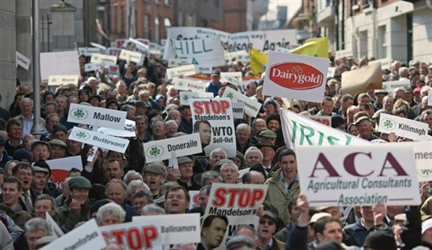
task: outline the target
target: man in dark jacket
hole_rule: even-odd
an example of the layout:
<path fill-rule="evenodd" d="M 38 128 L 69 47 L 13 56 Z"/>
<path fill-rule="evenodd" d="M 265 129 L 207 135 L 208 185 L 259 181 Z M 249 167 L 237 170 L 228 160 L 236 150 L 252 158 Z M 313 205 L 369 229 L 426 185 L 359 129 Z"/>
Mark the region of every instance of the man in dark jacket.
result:
<path fill-rule="evenodd" d="M 0 168 L 4 168 L 7 162 L 13 159 L 12 158 L 12 157 L 8 155 L 7 151 L 4 148 L 6 144 L 6 140 L 1 136 L 0 137 Z"/>

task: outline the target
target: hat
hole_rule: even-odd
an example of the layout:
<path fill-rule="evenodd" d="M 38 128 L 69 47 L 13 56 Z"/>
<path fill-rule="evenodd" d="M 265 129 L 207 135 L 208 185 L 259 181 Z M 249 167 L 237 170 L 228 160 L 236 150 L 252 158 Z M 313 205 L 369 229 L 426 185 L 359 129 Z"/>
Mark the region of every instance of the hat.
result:
<path fill-rule="evenodd" d="M 220 71 L 216 70 L 214 71 L 213 71 L 211 76 L 220 76 Z"/>
<path fill-rule="evenodd" d="M 47 147 L 50 152 L 50 146 L 48 142 L 44 141 L 37 140 L 37 141 L 32 142 L 31 147 L 31 151 L 33 151 L 36 146 L 41 144 L 47 146 Z"/>
<path fill-rule="evenodd" d="M 376 231 L 369 233 L 364 242 L 363 247 L 365 248 L 367 247 L 375 249 L 384 250 L 396 250 L 397 246 L 392 233 L 387 231 Z"/>
<path fill-rule="evenodd" d="M 258 163 L 253 165 L 252 165 L 249 170 L 250 171 L 254 171 L 261 172 L 264 176 L 265 177 L 267 176 L 266 171 L 265 171 L 263 166 L 261 166 L 263 165 Z"/>
<path fill-rule="evenodd" d="M 44 236 L 38 239 L 37 238 L 36 245 L 36 249 L 40 249 L 40 248 L 49 244 L 52 242 L 53 242 L 58 239 L 56 236 L 52 235 L 47 235 L 49 236 Z"/>
<path fill-rule="evenodd" d="M 0 135 L 0 146 L 5 146 L 6 145 L 6 141 L 3 136 Z"/>
<path fill-rule="evenodd" d="M 399 214 L 394 217 L 394 220 L 397 221 L 406 221 L 407 219 L 407 217 L 405 213 L 401 213 L 403 214 Z"/>
<path fill-rule="evenodd" d="M 318 212 L 320 213 L 315 213 L 311 218 L 309 224 L 317 222 L 320 219 L 326 217 L 331 217 L 331 214 L 330 213 L 322 212 Z"/>
<path fill-rule="evenodd" d="M 257 144 L 256 143 L 256 148 L 257 146 L 260 150 L 263 147 L 270 147 L 275 151 L 276 151 L 278 147 L 275 145 L 274 145 L 267 140 L 263 140 L 263 141 Z"/>
<path fill-rule="evenodd" d="M 62 124 L 58 123 L 59 124 L 55 124 L 53 128 L 53 133 L 51 134 L 55 135 L 58 131 L 62 131 L 66 133 L 67 134 L 68 132 L 66 127 Z"/>
<path fill-rule="evenodd" d="M 404 87 L 405 93 L 413 93 L 413 91 L 411 87 L 410 86 L 406 86 Z"/>
<path fill-rule="evenodd" d="M 277 138 L 277 136 L 275 132 L 265 128 L 266 129 L 262 129 L 258 131 L 257 135 L 258 137 L 273 138 Z"/>
<path fill-rule="evenodd" d="M 37 173 L 35 172 L 41 172 L 47 174 L 49 173 L 48 170 L 45 169 L 41 167 L 37 166 L 33 166 L 33 172 Z"/>
<path fill-rule="evenodd" d="M 370 121 L 369 117 L 365 116 L 360 117 L 355 123 L 354 122 L 355 126 L 358 126 L 361 122 L 365 120 Z"/>
<path fill-rule="evenodd" d="M 13 155 L 13 160 L 24 161 L 31 162 L 31 156 L 29 152 L 26 149 L 22 148 L 17 150 L 16 150 Z"/>
<path fill-rule="evenodd" d="M 271 98 L 267 98 L 264 103 L 263 106 L 264 107 L 268 104 L 272 104 L 275 108 L 276 110 L 277 106 L 275 100 Z"/>
<path fill-rule="evenodd" d="M 190 158 L 186 157 L 181 157 L 177 159 L 178 161 L 178 165 L 180 165 L 188 163 L 192 163 L 192 160 Z"/>
<path fill-rule="evenodd" d="M 72 177 L 69 182 L 69 188 L 72 192 L 73 189 L 91 189 L 92 187 L 92 186 L 89 180 L 82 176 L 74 176 L 76 177 Z"/>
<path fill-rule="evenodd" d="M 93 203 L 90 209 L 90 215 L 91 215 L 99 210 L 99 208 L 109 203 L 113 202 L 112 200 L 106 199 L 101 199 L 103 200 L 98 200 Z"/>
<path fill-rule="evenodd" d="M 41 141 L 46 141 L 48 142 L 52 140 L 53 138 L 52 139 L 53 135 L 50 133 L 45 133 L 41 135 L 40 138 Z"/>
<path fill-rule="evenodd" d="M 387 95 L 388 93 L 386 90 L 382 89 L 377 89 L 373 92 L 376 94 L 383 94 Z"/>
<path fill-rule="evenodd" d="M 272 212 L 268 210 L 267 210 L 263 212 L 263 216 L 261 217 L 265 217 L 273 220 L 275 224 L 276 225 L 278 221 L 276 215 Z"/>
<path fill-rule="evenodd" d="M 386 114 L 390 114 L 390 112 L 384 109 L 382 109 L 377 111 L 373 114 L 372 118 L 375 119 L 379 119 L 381 114 L 383 113 Z"/>
<path fill-rule="evenodd" d="M 40 159 L 34 163 L 34 167 L 33 165 L 35 171 L 33 172 L 37 172 L 35 168 L 36 167 L 41 168 L 45 171 L 50 175 L 51 175 L 51 171 L 50 167 L 46 162 L 45 160 L 41 159 Z"/>
<path fill-rule="evenodd" d="M 413 93 L 421 93 L 421 88 L 420 87 L 416 87 L 413 91 Z"/>
<path fill-rule="evenodd" d="M 89 77 L 86 82 L 87 83 L 91 81 L 96 81 L 98 80 L 94 77 Z"/>
<path fill-rule="evenodd" d="M 339 115 L 335 115 L 331 117 L 331 124 L 332 128 L 336 128 L 344 124 L 345 124 L 345 120 Z"/>
<path fill-rule="evenodd" d="M 102 96 L 95 94 L 94 94 L 90 96 L 88 100 L 89 101 L 94 98 L 97 98 L 99 102 L 102 100 Z"/>
<path fill-rule="evenodd" d="M 337 84 L 337 80 L 335 79 L 330 79 L 327 83 L 328 86 L 333 86 Z"/>
<path fill-rule="evenodd" d="M 150 164 L 144 167 L 143 172 L 145 173 L 147 172 L 156 174 L 161 175 L 164 173 L 164 172 L 161 167 L 157 164 L 155 163 L 151 163 L 153 164 Z"/>
<path fill-rule="evenodd" d="M 147 72 L 145 68 L 142 68 L 138 70 L 137 73 L 138 74 L 147 74 Z"/>
<path fill-rule="evenodd" d="M 136 109 L 137 108 L 148 108 L 149 106 L 141 100 L 139 100 L 135 102 Z"/>
<path fill-rule="evenodd" d="M 266 120 L 266 124 L 268 124 L 271 120 L 275 120 L 279 122 L 279 124 L 281 124 L 281 120 L 279 114 L 274 113 L 270 115 L 269 115 Z"/>
<path fill-rule="evenodd" d="M 51 147 L 54 146 L 58 146 L 63 148 L 66 149 L 67 147 L 66 142 L 65 144 L 62 140 L 56 139 L 54 139 L 50 141 L 49 144 Z"/>
<path fill-rule="evenodd" d="M 428 229 L 432 228 L 432 219 L 428 219 L 424 221 L 423 220 L 422 227 L 422 234 L 424 234 Z"/>

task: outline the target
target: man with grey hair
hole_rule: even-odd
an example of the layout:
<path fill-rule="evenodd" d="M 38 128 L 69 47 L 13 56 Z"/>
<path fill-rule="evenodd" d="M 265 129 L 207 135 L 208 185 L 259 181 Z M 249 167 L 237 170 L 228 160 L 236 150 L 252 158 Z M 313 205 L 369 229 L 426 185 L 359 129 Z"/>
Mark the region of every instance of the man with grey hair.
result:
<path fill-rule="evenodd" d="M 143 180 L 142 176 L 139 174 L 141 173 L 139 173 L 134 170 L 130 170 L 124 175 L 123 180 L 127 185 L 129 185 L 131 181 L 136 180 Z"/>
<path fill-rule="evenodd" d="M 127 192 L 126 190 L 127 196 L 130 202 L 132 202 L 133 195 L 134 195 L 136 191 L 141 189 L 144 190 L 150 190 L 147 184 L 145 183 L 141 180 L 132 180 L 127 187 Z"/>
<path fill-rule="evenodd" d="M 206 171 L 202 174 L 201 179 L 201 185 L 204 186 L 210 185 L 213 183 L 220 183 L 221 181 L 221 180 L 220 176 L 218 172 L 214 171 L 210 170 L 212 171 Z"/>
<path fill-rule="evenodd" d="M 210 170 L 215 170 L 215 166 L 218 161 L 223 159 L 227 159 L 227 154 L 224 149 L 220 148 L 215 148 L 215 149 L 211 151 L 208 162 L 209 168 L 210 166 Z"/>
<path fill-rule="evenodd" d="M 246 236 L 234 236 L 236 237 L 232 237 L 228 243 L 227 242 L 226 249 L 229 250 L 251 250 L 255 249 L 255 241 L 250 238 Z"/>
<path fill-rule="evenodd" d="M 253 146 L 247 149 L 246 151 L 245 156 L 245 163 L 247 168 L 249 168 L 256 164 L 262 164 L 263 158 L 263 156 L 260 150 L 256 147 Z"/>
<path fill-rule="evenodd" d="M 224 164 L 223 164 L 220 170 L 220 175 L 222 179 L 223 183 L 236 184 L 239 177 L 239 175 L 238 168 L 236 164 L 232 162 L 228 162 Z"/>
<path fill-rule="evenodd" d="M 11 160 L 9 161 L 8 161 L 4 167 L 4 178 L 6 178 L 12 176 L 12 170 L 19 161 L 15 160 Z"/>
<path fill-rule="evenodd" d="M 110 225 L 119 224 L 123 223 L 125 219 L 126 213 L 122 208 L 122 207 L 115 203 L 111 202 L 99 208 L 97 212 L 96 218 L 98 226 L 105 226 Z"/>
<path fill-rule="evenodd" d="M 167 127 L 166 133 L 166 137 L 168 138 L 172 138 L 174 134 L 178 132 L 178 125 L 176 121 L 172 120 L 167 120 L 169 121 L 165 121 L 166 129 Z"/>
<path fill-rule="evenodd" d="M 13 118 L 18 120 L 22 125 L 22 135 L 25 135 L 30 133 L 34 123 L 33 107 L 34 108 L 33 104 L 33 100 L 29 98 L 23 98 L 20 103 L 20 106 L 21 114 Z M 45 128 L 45 120 L 41 118 L 40 119 L 40 125 L 44 128 L 44 132 L 47 132 Z"/>
<path fill-rule="evenodd" d="M 166 211 L 159 206 L 154 204 L 149 204 L 145 206 L 144 206 L 141 211 L 141 215 L 144 216 L 162 215 L 164 215 Z"/>
<path fill-rule="evenodd" d="M 420 116 L 424 110 L 431 109 L 432 107 L 428 105 L 428 97 L 427 95 L 423 97 L 421 103 L 418 104 L 412 107 L 413 112 L 414 111 L 416 118 L 415 120 L 419 120 L 420 118 Z"/>
<path fill-rule="evenodd" d="M 36 241 L 41 238 L 50 234 L 50 231 L 48 223 L 43 219 L 39 218 L 34 218 L 26 222 L 25 227 L 25 234 L 28 247 L 29 250 L 36 250 Z"/>
<path fill-rule="evenodd" d="M 150 192 L 149 190 L 139 189 L 133 194 L 132 199 L 132 205 L 137 216 L 141 214 L 141 210 L 145 205 L 152 204 L 153 202 L 153 196 Z"/>
<path fill-rule="evenodd" d="M 241 152 L 243 154 L 245 153 L 247 149 L 251 146 L 250 139 L 251 133 L 251 129 L 249 125 L 245 123 L 242 123 L 238 125 L 236 129 L 236 145 L 237 151 Z"/>
<path fill-rule="evenodd" d="M 131 222 L 132 218 L 135 214 L 134 210 L 131 206 L 126 204 L 125 199 L 126 201 L 126 195 L 127 187 L 125 183 L 121 180 L 117 179 L 113 179 L 107 183 L 106 188 L 106 194 L 107 198 L 113 201 L 124 209 L 126 213 L 125 222 Z"/>

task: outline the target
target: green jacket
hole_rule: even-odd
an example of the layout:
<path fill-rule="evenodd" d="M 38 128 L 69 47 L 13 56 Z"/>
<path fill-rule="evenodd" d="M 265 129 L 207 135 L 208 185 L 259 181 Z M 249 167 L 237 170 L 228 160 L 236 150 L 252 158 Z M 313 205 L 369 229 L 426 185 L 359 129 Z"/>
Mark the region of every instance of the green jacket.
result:
<path fill-rule="evenodd" d="M 274 238 L 282 242 L 287 242 L 288 239 L 292 228 L 291 224 L 289 224 L 281 230 L 274 234 Z"/>
<path fill-rule="evenodd" d="M 8 216 L 14 221 L 16 225 L 20 227 L 21 229 L 25 230 L 25 228 L 24 226 L 27 221 L 33 218 L 33 216 L 29 213 L 21 208 L 21 207 L 15 212 L 4 204 L 1 204 L 0 207 L 1 210 L 5 211 Z"/>
<path fill-rule="evenodd" d="M 91 204 L 89 199 L 87 199 L 84 204 L 81 205 L 81 213 L 79 214 L 71 212 L 67 209 L 71 201 L 70 200 L 66 200 L 63 206 L 58 208 L 56 214 L 58 218 L 58 223 L 60 227 L 63 227 L 70 231 L 71 230 L 80 222 L 83 222 L 88 220 L 91 218 L 90 211 Z"/>
<path fill-rule="evenodd" d="M 300 189 L 299 182 L 295 181 L 288 198 L 286 195 L 285 186 L 283 182 L 280 177 L 281 169 L 280 169 L 275 172 L 271 178 L 266 181 L 268 188 L 266 199 L 266 201 L 270 203 L 275 206 L 278 210 L 278 215 L 285 223 L 287 226 L 290 222 L 287 214 L 288 204 L 291 199 L 300 194 Z"/>

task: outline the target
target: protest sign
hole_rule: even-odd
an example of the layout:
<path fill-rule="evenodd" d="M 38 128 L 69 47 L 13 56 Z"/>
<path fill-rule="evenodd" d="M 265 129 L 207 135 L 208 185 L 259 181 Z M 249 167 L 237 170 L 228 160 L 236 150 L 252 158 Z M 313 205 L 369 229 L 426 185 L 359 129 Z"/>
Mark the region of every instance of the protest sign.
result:
<path fill-rule="evenodd" d="M 336 67 L 329 67 L 328 70 L 327 79 L 329 77 L 333 78 L 335 74 L 336 70 Z"/>
<path fill-rule="evenodd" d="M 90 62 L 93 63 L 104 65 L 116 65 L 117 63 L 117 58 L 118 57 L 114 56 L 99 54 L 92 54 Z"/>
<path fill-rule="evenodd" d="M 104 134 L 121 137 L 126 137 L 130 138 L 131 137 L 135 137 L 136 135 L 135 131 L 132 131 L 132 129 L 135 125 L 136 124 L 135 121 L 126 119 L 125 125 L 124 126 L 124 130 L 116 129 L 109 128 L 103 127 L 98 128 L 97 131 L 103 134 Z"/>
<path fill-rule="evenodd" d="M 16 51 L 16 67 L 20 66 L 25 69 L 28 70 L 28 69 L 30 65 L 30 59 L 20 53 L 21 52 Z"/>
<path fill-rule="evenodd" d="M 155 43 L 150 42 L 150 40 L 141 38 L 137 38 L 136 40 L 149 47 L 149 49 L 153 49 L 155 48 L 154 45 L 156 44 L 157 46 L 157 43 Z"/>
<path fill-rule="evenodd" d="M 132 38 L 130 38 L 122 44 L 121 48 L 125 48 L 127 50 L 144 54 L 148 51 L 148 46 L 142 42 Z"/>
<path fill-rule="evenodd" d="M 263 89 L 263 94 L 273 96 L 289 98 L 294 98 L 300 100 L 318 102 L 322 102 L 323 96 L 325 90 L 329 59 L 306 56 L 273 52 L 270 51 L 265 75 Z"/>
<path fill-rule="evenodd" d="M 432 166 L 431 162 L 432 158 L 432 142 L 428 141 L 429 142 L 405 142 L 408 144 L 412 145 L 412 148 L 414 152 L 415 162 L 416 160 L 417 177 L 419 182 L 427 181 L 431 181 L 432 179 Z"/>
<path fill-rule="evenodd" d="M 427 123 L 415 121 L 410 119 L 405 118 L 388 114 L 382 113 L 380 117 L 380 122 L 378 130 L 379 132 L 383 132 L 388 134 L 394 132 L 396 135 L 412 139 L 418 141 L 428 141 L 427 135 L 429 127 Z"/>
<path fill-rule="evenodd" d="M 154 216 L 145 216 L 146 220 L 133 221 L 133 222 L 104 226 L 100 227 L 101 233 L 106 240 L 112 239 L 120 245 L 129 250 L 142 249 L 150 249 L 154 250 L 158 249 L 162 250 L 163 243 L 161 237 L 161 233 L 159 220 Z"/>
<path fill-rule="evenodd" d="M 200 207 L 199 200 L 199 192 L 201 191 L 195 190 L 191 190 L 189 191 L 190 199 L 189 210 L 195 208 Z"/>
<path fill-rule="evenodd" d="M 56 185 L 57 188 L 62 189 L 61 185 L 67 177 L 69 173 L 69 171 L 73 168 L 75 168 L 81 171 L 83 170 L 81 156 L 70 156 L 72 157 L 58 158 L 60 159 L 47 160 L 46 162 L 49 166 L 51 170 L 51 173 L 50 182 Z"/>
<path fill-rule="evenodd" d="M 115 44 L 117 48 L 121 48 L 122 47 L 126 40 L 127 39 L 115 39 Z"/>
<path fill-rule="evenodd" d="M 100 127 L 105 127 L 123 130 L 125 125 L 127 112 L 123 111 L 120 111 L 109 109 L 90 106 L 71 103 L 67 120 L 69 122 L 75 123 L 92 125 Z"/>
<path fill-rule="evenodd" d="M 218 241 L 220 245 L 216 249 L 226 249 L 225 245 L 233 235 L 238 227 L 245 225 L 248 225 L 254 228 L 258 228 L 259 217 L 255 214 L 265 199 L 268 186 L 266 185 L 260 185 L 244 184 L 240 186 L 237 184 L 231 184 L 213 183 L 208 200 L 204 217 L 203 225 L 209 216 L 217 216 L 219 220 L 227 220 L 228 224 L 220 222 L 221 226 L 225 225 L 226 232 L 223 239 L 216 235 L 213 235 L 209 230 L 203 238 L 204 241 L 217 237 L 213 242 Z M 206 230 L 203 227 L 202 230 Z"/>
<path fill-rule="evenodd" d="M 145 157 L 147 162 L 149 163 L 157 161 L 161 161 L 172 158 L 176 158 L 182 156 L 197 154 L 202 152 L 201 142 L 199 134 L 192 134 L 168 139 L 153 141 L 148 142 L 143 144 Z"/>
<path fill-rule="evenodd" d="M 327 126 L 331 127 L 331 116 L 320 116 L 306 115 L 307 118 L 308 116 L 308 118 L 323 124 Z"/>
<path fill-rule="evenodd" d="M 200 242 L 200 216 L 197 212 L 192 214 L 171 214 L 156 216 L 134 216 L 132 219 L 133 222 L 145 222 L 150 219 L 154 218 L 159 220 L 157 225 L 160 225 L 160 235 L 163 245 L 196 243 Z"/>
<path fill-rule="evenodd" d="M 193 99 L 212 98 L 213 98 L 213 93 L 207 92 L 195 92 L 181 91 L 179 95 L 180 97 L 180 104 L 183 105 L 189 105 L 189 100 Z"/>
<path fill-rule="evenodd" d="M 50 215 L 47 211 L 45 214 L 45 219 L 48 224 L 49 227 L 51 232 L 51 235 L 56 236 L 58 238 L 62 237 L 64 234 L 63 232 L 58 225 Z"/>
<path fill-rule="evenodd" d="M 110 48 L 112 47 L 108 48 L 108 53 L 107 53 L 108 55 L 117 57 L 121 55 L 120 54 L 122 49 L 116 48 Z"/>
<path fill-rule="evenodd" d="M 248 115 L 252 117 L 256 117 L 261 108 L 262 104 L 230 88 L 226 88 L 222 97 L 227 98 L 231 100 L 231 102 L 236 102 L 243 103 L 244 105 L 244 112 Z"/>
<path fill-rule="evenodd" d="M 98 48 L 93 48 L 79 47 L 78 49 L 78 53 L 79 55 L 83 55 L 87 57 L 93 55 L 91 54 L 96 53 L 100 54 L 101 52 L 102 51 Z"/>
<path fill-rule="evenodd" d="M 48 79 L 48 86 L 55 86 L 72 84 L 76 85 L 78 83 L 79 77 L 78 75 L 50 75 Z"/>
<path fill-rule="evenodd" d="M 177 58 L 170 58 L 168 61 L 168 68 L 177 67 L 192 64 L 192 58 L 181 58 L 183 59 Z"/>
<path fill-rule="evenodd" d="M 223 148 L 228 154 L 228 158 L 236 156 L 236 142 L 234 122 L 232 107 L 230 100 L 225 98 L 218 98 L 214 99 L 190 99 L 189 102 L 191 109 L 192 116 L 194 127 L 194 133 L 199 133 L 203 150 L 206 156 L 209 156 L 211 151 L 216 148 Z"/>
<path fill-rule="evenodd" d="M 233 111 L 233 118 L 236 119 L 243 119 L 244 111 L 244 107 L 245 107 L 244 103 L 238 102 L 231 102 Z"/>
<path fill-rule="evenodd" d="M 171 79 L 175 77 L 182 76 L 182 75 L 185 76 L 195 75 L 196 74 L 196 70 L 195 65 L 188 65 L 184 66 L 166 69 L 166 77 L 169 79 Z"/>
<path fill-rule="evenodd" d="M 397 81 L 391 81 L 383 82 L 382 84 L 382 88 L 386 91 L 387 91 L 389 95 L 392 95 L 394 90 L 395 89 L 401 87 L 405 88 L 406 87 L 410 87 L 410 80 L 406 79 L 407 80 Z"/>
<path fill-rule="evenodd" d="M 140 53 L 126 50 L 122 49 L 120 53 L 119 59 L 121 59 L 125 60 L 129 62 L 129 61 L 133 62 L 138 63 L 140 62 L 142 58 L 142 54 Z"/>
<path fill-rule="evenodd" d="M 221 82 L 226 83 L 228 83 L 236 86 L 240 84 L 241 80 L 240 80 L 237 78 L 229 75 L 225 75 L 222 77 L 221 75 Z"/>
<path fill-rule="evenodd" d="M 104 46 L 97 43 L 91 42 L 90 41 L 90 45 L 96 48 L 99 48 L 100 49 L 100 53 L 105 54 L 107 53 L 107 48 Z"/>
<path fill-rule="evenodd" d="M 195 65 L 196 70 L 195 70 L 197 74 L 206 74 L 210 75 L 212 72 L 213 67 L 211 66 Z"/>
<path fill-rule="evenodd" d="M 243 183 L 243 179 L 242 178 L 244 174 L 250 171 L 250 168 L 245 168 L 247 169 L 242 169 L 237 172 L 239 172 L 239 176 L 237 180 L 237 183 Z"/>
<path fill-rule="evenodd" d="M 370 142 L 335 129 L 312 120 L 306 117 L 299 115 L 294 112 L 284 109 L 280 109 L 282 130 L 287 147 L 293 149 L 298 147 L 295 146 L 315 146 L 338 145 L 353 145 L 370 144 Z"/>
<path fill-rule="evenodd" d="M 68 139 L 88 144 L 102 148 L 118 152 L 123 153 L 125 152 L 129 143 L 129 140 L 106 135 L 97 132 L 91 131 L 77 127 L 74 127 L 69 136 Z"/>
<path fill-rule="evenodd" d="M 115 65 L 113 66 L 108 66 L 108 73 L 111 78 L 114 76 L 112 75 L 119 75 L 119 71 L 120 73 L 119 68 L 120 70 L 119 65 Z"/>
<path fill-rule="evenodd" d="M 225 59 L 229 61 L 232 61 L 234 57 L 235 59 L 235 61 L 245 62 L 249 62 L 250 58 L 248 52 L 245 50 L 241 51 L 239 51 L 227 53 L 225 53 Z"/>
<path fill-rule="evenodd" d="M 227 76 L 230 76 L 236 78 L 240 83 L 242 80 L 242 73 L 240 72 L 222 72 L 220 73 L 221 77 L 220 81 L 224 82 L 227 78 Z"/>
<path fill-rule="evenodd" d="M 413 151 L 411 146 L 402 143 L 394 144 L 377 144 L 349 146 L 296 147 L 296 156 L 299 168 L 298 172 L 300 188 L 307 197 L 311 206 L 360 206 L 374 205 L 380 203 L 391 205 L 417 205 L 421 203 L 418 187 L 417 176 Z"/>
<path fill-rule="evenodd" d="M 381 64 L 377 63 L 373 63 L 355 70 L 342 73 L 342 77 L 341 86 L 343 94 L 350 94 L 354 96 L 357 94 L 365 92 L 369 89 L 382 89 L 382 75 Z"/>
<path fill-rule="evenodd" d="M 200 81 L 185 79 L 176 77 L 172 80 L 173 86 L 174 84 L 175 89 L 179 90 L 183 90 L 195 92 L 205 92 L 206 88 L 206 84 Z"/>
<path fill-rule="evenodd" d="M 428 106 L 432 106 L 432 91 L 429 91 L 428 94 Z"/>
<path fill-rule="evenodd" d="M 49 75 L 80 75 L 80 72 L 78 56 L 76 49 L 72 51 L 54 52 L 44 52 L 40 53 L 40 67 L 41 77 L 42 81 L 48 81 Z"/>
<path fill-rule="evenodd" d="M 100 64 L 92 63 L 88 63 L 84 65 L 85 72 L 88 72 L 95 71 L 95 70 L 100 68 L 101 66 Z"/>
<path fill-rule="evenodd" d="M 95 219 L 91 219 L 78 227 L 69 232 L 60 238 L 45 246 L 41 250 L 63 249 L 67 250 L 72 249 L 101 249 L 106 247 L 106 243 L 99 229 Z"/>

